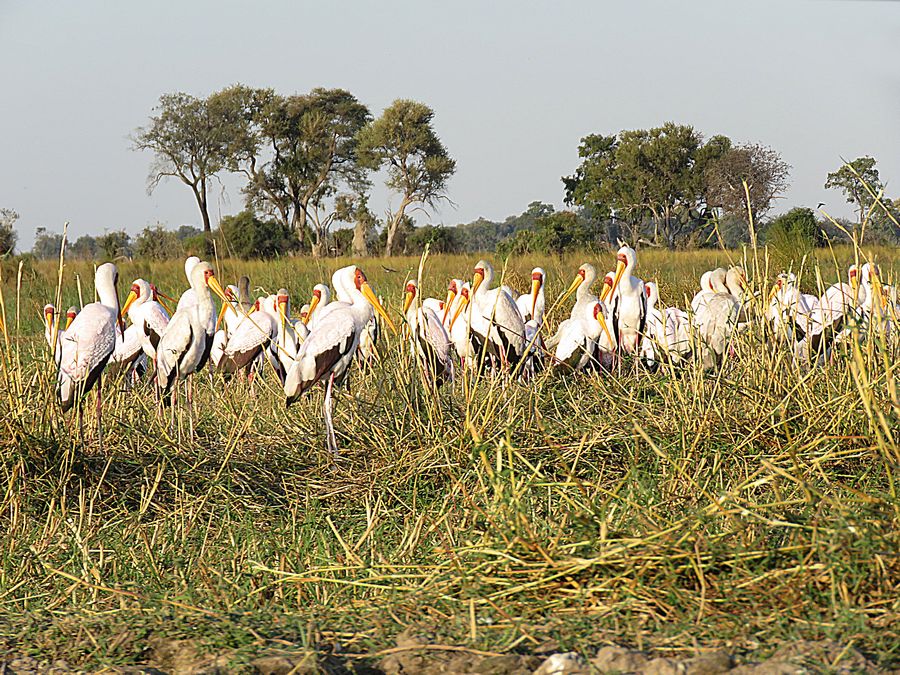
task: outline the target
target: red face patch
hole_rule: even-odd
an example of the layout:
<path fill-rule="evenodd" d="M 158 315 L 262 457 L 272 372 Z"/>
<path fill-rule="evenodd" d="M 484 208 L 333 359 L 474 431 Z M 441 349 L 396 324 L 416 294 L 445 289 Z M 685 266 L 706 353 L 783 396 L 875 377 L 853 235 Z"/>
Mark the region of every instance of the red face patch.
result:
<path fill-rule="evenodd" d="M 137 284 L 133 284 L 130 290 L 138 297 L 140 297 L 141 293 L 141 289 L 140 288 Z"/>
<path fill-rule="evenodd" d="M 356 289 L 361 290 L 362 285 L 366 283 L 367 281 L 365 274 L 361 270 L 357 268 L 356 270 L 355 281 Z"/>
<path fill-rule="evenodd" d="M 287 304 L 288 302 L 288 297 L 289 296 L 281 294 L 283 295 L 278 295 L 277 300 L 278 304 Z"/>
<path fill-rule="evenodd" d="M 469 289 L 464 287 L 461 292 L 461 295 L 467 299 L 469 298 Z"/>
<path fill-rule="evenodd" d="M 448 286 L 448 291 L 455 293 L 458 293 L 458 289 L 455 280 L 451 280 L 451 281 Z"/>
<path fill-rule="evenodd" d="M 649 298 L 651 295 L 651 287 L 647 286 L 645 286 L 645 293 L 647 298 Z"/>
<path fill-rule="evenodd" d="M 228 300 L 234 300 L 234 296 L 233 292 L 231 288 L 226 288 L 225 291 L 225 295 Z"/>
<path fill-rule="evenodd" d="M 586 270 L 582 269 L 580 269 L 578 270 L 578 274 L 584 281 L 586 278 Z"/>
<path fill-rule="evenodd" d="M 617 261 L 623 263 L 623 264 L 627 264 L 628 260 L 625 254 L 621 253 L 617 255 Z"/>
<path fill-rule="evenodd" d="M 204 271 L 204 277 L 207 283 L 209 279 L 215 276 L 213 270 L 209 269 Z"/>
<path fill-rule="evenodd" d="M 532 280 L 535 281 L 542 281 L 542 276 L 540 272 L 533 272 L 532 275 Z"/>
<path fill-rule="evenodd" d="M 594 306 L 593 315 L 595 319 L 596 319 L 600 313 L 601 310 L 599 302 Z"/>
<path fill-rule="evenodd" d="M 321 290 L 319 289 L 315 289 L 313 292 L 313 296 L 318 299 L 321 300 Z"/>
<path fill-rule="evenodd" d="M 484 276 L 484 269 L 480 267 L 476 267 L 474 271 L 475 274 L 479 275 Z"/>
<path fill-rule="evenodd" d="M 409 283 L 406 288 L 406 292 L 413 294 L 414 296 L 416 292 L 416 288 L 415 284 Z"/>

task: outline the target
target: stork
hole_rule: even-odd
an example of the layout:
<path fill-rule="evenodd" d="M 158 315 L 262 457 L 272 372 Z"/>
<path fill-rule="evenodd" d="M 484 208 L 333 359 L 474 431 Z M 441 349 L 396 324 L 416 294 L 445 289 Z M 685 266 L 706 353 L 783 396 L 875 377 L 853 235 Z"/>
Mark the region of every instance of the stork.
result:
<path fill-rule="evenodd" d="M 337 306 L 321 316 L 317 324 L 299 350 L 296 361 L 288 372 L 284 385 L 286 403 L 288 407 L 316 383 L 322 381 L 325 386 L 325 396 L 323 410 L 326 428 L 326 441 L 328 449 L 336 456 L 338 449 L 332 418 L 332 397 L 334 385 L 343 383 L 356 353 L 362 331 L 373 315 L 373 309 L 382 317 L 395 334 L 396 328 L 369 285 L 363 271 L 354 265 L 339 269 L 332 277 L 333 286 L 346 290 L 351 302 L 331 303 Z"/>

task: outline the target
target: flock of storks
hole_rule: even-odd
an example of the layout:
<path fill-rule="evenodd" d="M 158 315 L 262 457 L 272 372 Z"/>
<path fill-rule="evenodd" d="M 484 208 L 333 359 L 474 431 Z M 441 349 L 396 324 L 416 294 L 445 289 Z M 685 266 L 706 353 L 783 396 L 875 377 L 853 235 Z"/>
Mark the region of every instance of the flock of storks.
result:
<path fill-rule="evenodd" d="M 446 299 L 420 298 L 417 280 L 409 280 L 404 287 L 404 332 L 427 386 L 435 387 L 452 378 L 459 368 L 526 381 L 543 369 L 566 372 L 620 369 L 624 358 L 654 368 L 663 363 L 682 364 L 696 362 L 709 369 L 721 364 L 731 347 L 733 336 L 748 328 L 754 316 L 764 316 L 775 337 L 789 342 L 796 360 L 809 364 L 827 361 L 834 343 L 874 331 L 890 340 L 899 310 L 895 289 L 882 282 L 876 264 L 851 265 L 847 279 L 825 288 L 821 297 L 801 293 L 795 274 L 779 273 L 766 298 L 750 292 L 743 268 L 736 266 L 706 271 L 688 310 L 660 306 L 658 285 L 633 275 L 637 260 L 635 250 L 625 245 L 617 251 L 615 269 L 604 276 L 599 297 L 591 291 L 598 274 L 592 264 L 582 264 L 565 293 L 548 309 L 544 294 L 545 271 L 535 267 L 529 290 L 521 294 L 506 285 L 493 286 L 495 272 L 487 260 L 476 263 L 472 282 L 450 279 Z M 370 366 L 378 357 L 379 317 L 396 334 L 396 327 L 361 269 L 354 264 L 335 271 L 331 287 L 318 283 L 297 317 L 292 315 L 288 290 L 253 299 L 248 277 L 242 277 L 237 286 L 222 287 L 209 263 L 192 256 L 184 265 L 189 285 L 171 314 L 164 301 L 176 302 L 143 278 L 135 280 L 121 310 L 117 294 L 118 271 L 113 263 L 100 264 L 95 273 L 96 301 L 60 316 L 51 304 L 45 306 L 45 334 L 57 367 L 57 394 L 63 410 L 68 411 L 96 384 L 99 425 L 102 395 L 100 384 L 104 371 L 123 375 L 129 387 L 149 370 L 161 403 L 172 402 L 182 381 L 191 409 L 192 377 L 206 366 L 227 377 L 240 373 L 252 378 L 270 364 L 290 404 L 319 381 L 325 385 L 324 414 L 328 449 L 337 452 L 332 416 L 333 388 L 345 383 L 353 361 Z M 545 338 L 545 319 L 575 293 L 575 302 L 567 317 Z M 212 294 L 221 300 L 217 313 Z"/>

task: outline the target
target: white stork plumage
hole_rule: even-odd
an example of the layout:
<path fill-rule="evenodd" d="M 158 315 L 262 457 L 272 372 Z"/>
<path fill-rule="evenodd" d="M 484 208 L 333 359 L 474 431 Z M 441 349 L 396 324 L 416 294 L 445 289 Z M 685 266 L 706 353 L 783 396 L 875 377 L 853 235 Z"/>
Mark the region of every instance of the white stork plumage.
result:
<path fill-rule="evenodd" d="M 210 290 L 216 293 L 223 301 L 227 303 L 224 292 L 215 276 L 212 266 L 206 262 L 200 262 L 193 266 L 191 273 L 191 286 L 196 302 L 179 308 L 172 317 L 157 347 L 156 370 L 156 380 L 158 389 L 162 397 L 170 394 L 177 380 L 183 381 L 201 369 L 207 360 L 212 347 L 213 335 L 207 331 L 211 323 L 214 329 L 215 319 L 215 311 Z"/>
<path fill-rule="evenodd" d="M 525 334 L 524 323 L 515 302 L 509 293 L 502 288 L 490 288 L 494 278 L 494 270 L 490 263 L 482 259 L 475 265 L 470 300 L 471 328 L 485 336 L 489 354 L 496 360 L 498 364 L 514 368 L 525 354 Z"/>
<path fill-rule="evenodd" d="M 152 285 L 144 279 L 138 279 L 133 282 L 128 296 L 122 309 L 122 315 L 127 315 L 139 334 L 142 350 L 148 359 L 155 360 L 157 347 L 165 331 L 170 319 L 168 312 L 156 299 Z"/>
<path fill-rule="evenodd" d="M 598 359 L 597 340 L 606 328 L 605 320 L 601 303 L 597 301 L 591 305 L 583 305 L 579 308 L 583 315 L 564 320 L 559 326 L 556 334 L 554 354 L 552 363 L 555 369 L 578 372 L 592 366 L 601 365 Z"/>
<path fill-rule="evenodd" d="M 532 270 L 531 277 L 531 288 L 529 293 L 520 295 L 515 301 L 524 322 L 534 320 L 538 326 L 542 325 L 545 308 L 545 296 L 544 292 L 545 274 L 544 269 L 537 267 Z"/>
<path fill-rule="evenodd" d="M 85 305 L 72 322 L 60 343 L 59 367 L 57 377 L 57 395 L 64 413 L 69 410 L 96 384 L 98 388 L 98 427 L 102 395 L 102 372 L 115 350 L 117 326 L 119 322 L 119 306 L 117 293 L 118 271 L 114 264 L 106 263 L 99 266 L 95 273 L 95 288 L 100 301 Z"/>
<path fill-rule="evenodd" d="M 396 328 L 369 285 L 365 275 L 356 265 L 338 269 L 331 278 L 335 288 L 346 289 L 350 302 L 330 303 L 334 306 L 320 316 L 318 322 L 298 351 L 297 359 L 288 372 L 284 385 L 286 400 L 288 406 L 318 382 L 324 382 L 326 391 L 323 409 L 326 427 L 326 440 L 328 449 L 335 455 L 338 451 L 332 418 L 332 396 L 334 384 L 343 384 L 357 350 L 361 334 L 376 310 L 395 334 Z"/>
<path fill-rule="evenodd" d="M 405 297 L 402 311 L 409 327 L 411 344 L 421 363 L 427 382 L 438 386 L 445 380 L 453 380 L 452 344 L 449 336 L 441 320 L 440 315 L 430 307 L 422 306 L 417 308 L 418 285 L 415 280 L 409 280 L 406 285 Z"/>
<path fill-rule="evenodd" d="M 259 366 L 265 354 L 282 383 L 285 375 L 280 362 L 272 352 L 272 344 L 277 344 L 278 334 L 278 326 L 277 311 L 275 307 L 275 295 L 258 299 L 254 309 L 238 324 L 231 335 L 227 337 L 218 366 L 219 372 L 229 375 L 242 371 L 249 376 L 253 368 Z"/>
<path fill-rule="evenodd" d="M 622 246 L 617 253 L 617 264 L 614 278 L 610 308 L 612 320 L 613 334 L 619 349 L 624 353 L 635 354 L 639 351 L 641 337 L 644 332 L 647 308 L 643 281 L 632 274 L 636 265 L 636 252 L 628 246 Z"/>
<path fill-rule="evenodd" d="M 419 286 L 415 279 L 410 279 L 406 284 L 406 292 L 403 301 L 403 314 L 409 327 L 410 343 L 420 362 L 427 382 L 439 386 L 446 380 L 453 380 L 453 358 L 451 352 L 453 348 L 447 330 L 441 322 L 440 315 L 430 307 L 418 306 L 417 298 L 419 293 Z"/>

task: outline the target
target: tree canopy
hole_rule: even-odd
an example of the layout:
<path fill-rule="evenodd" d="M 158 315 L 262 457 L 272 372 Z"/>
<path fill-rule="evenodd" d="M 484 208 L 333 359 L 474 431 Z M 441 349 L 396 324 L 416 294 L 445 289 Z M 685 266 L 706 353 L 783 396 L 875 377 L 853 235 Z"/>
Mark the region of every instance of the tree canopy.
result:
<path fill-rule="evenodd" d="M 400 195 L 400 203 L 388 220 L 384 255 L 391 255 L 398 228 L 410 206 L 418 204 L 432 206 L 445 197 L 448 181 L 455 171 L 456 165 L 431 125 L 435 113 L 427 106 L 415 101 L 399 99 L 382 112 L 382 116 L 361 130 L 358 136 L 360 162 L 366 167 L 375 171 L 385 165 L 387 172 L 386 186 Z"/>
<path fill-rule="evenodd" d="M 200 210 L 204 232 L 211 232 L 208 202 L 209 183 L 228 165 L 230 148 L 234 138 L 240 136 L 241 120 L 230 107 L 219 105 L 214 98 L 204 99 L 180 92 L 161 95 L 156 115 L 151 116 L 148 126 L 137 128 L 132 137 L 133 148 L 139 150 L 149 150 L 155 154 L 148 182 L 148 192 L 152 193 L 163 178 L 174 177 L 190 187 Z"/>

